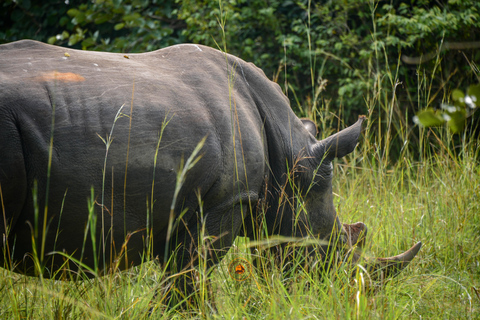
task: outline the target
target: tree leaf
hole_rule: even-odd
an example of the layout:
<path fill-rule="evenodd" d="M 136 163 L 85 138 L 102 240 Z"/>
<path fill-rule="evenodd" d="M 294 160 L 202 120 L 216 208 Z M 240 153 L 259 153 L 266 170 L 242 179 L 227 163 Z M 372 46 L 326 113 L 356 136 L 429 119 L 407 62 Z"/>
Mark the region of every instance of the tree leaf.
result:
<path fill-rule="evenodd" d="M 462 109 L 452 113 L 447 113 L 449 119 L 447 122 L 447 124 L 450 129 L 453 133 L 457 133 L 462 132 L 465 126 L 466 114 L 465 110 L 463 109 Z"/>
<path fill-rule="evenodd" d="M 67 12 L 67 16 L 68 15 L 73 18 L 73 17 L 77 16 L 80 12 L 78 9 L 72 8 L 73 9 L 69 9 Z"/>
<path fill-rule="evenodd" d="M 107 14 L 99 13 L 95 18 L 94 23 L 97 24 L 102 24 L 108 21 L 113 18 L 113 15 L 111 14 Z"/>
<path fill-rule="evenodd" d="M 79 12 L 72 20 L 72 22 L 74 25 L 78 25 L 83 23 L 85 21 L 85 17 L 86 17 L 84 13 L 83 12 Z"/>
<path fill-rule="evenodd" d="M 455 105 L 463 107 L 465 106 L 465 102 L 464 97 L 465 99 L 465 95 L 462 90 L 457 89 L 453 89 L 451 95 L 453 102 L 454 100 Z"/>
<path fill-rule="evenodd" d="M 72 34 L 69 38 L 68 45 L 71 46 L 75 45 L 78 42 L 82 40 L 83 40 L 83 36 L 79 34 Z"/>
<path fill-rule="evenodd" d="M 84 50 L 96 44 L 95 40 L 91 37 L 89 37 L 82 41 L 81 46 L 82 44 L 82 50 Z"/>
<path fill-rule="evenodd" d="M 119 23 L 115 25 L 114 27 L 115 31 L 116 29 L 117 31 L 122 29 L 125 25 L 124 23 Z"/>
<path fill-rule="evenodd" d="M 479 84 L 471 85 L 468 87 L 467 91 L 467 95 L 471 100 L 471 104 L 472 102 L 473 106 L 469 104 L 469 107 L 473 108 L 479 105 L 480 105 L 480 82 Z"/>
<path fill-rule="evenodd" d="M 415 119 L 418 119 L 418 123 L 425 127 L 442 126 L 445 121 L 441 115 L 440 115 L 431 108 L 428 108 L 417 113 L 416 117 L 418 117 Z"/>
<path fill-rule="evenodd" d="M 138 12 L 133 12 L 135 13 L 125 15 L 122 19 L 125 21 L 133 21 L 142 17 L 141 16 Z"/>

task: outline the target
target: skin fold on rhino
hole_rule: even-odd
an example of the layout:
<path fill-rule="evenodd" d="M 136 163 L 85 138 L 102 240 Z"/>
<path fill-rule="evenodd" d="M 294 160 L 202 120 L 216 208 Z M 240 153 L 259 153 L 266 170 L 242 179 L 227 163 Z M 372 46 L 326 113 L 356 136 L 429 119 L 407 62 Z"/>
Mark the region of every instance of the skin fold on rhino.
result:
<path fill-rule="evenodd" d="M 0 45 L 0 185 L 2 198 L 2 251 L 0 264 L 22 274 L 54 276 L 56 268 L 64 268 L 64 257 L 70 256 L 91 268 L 98 262 L 98 270 L 125 269 L 142 262 L 147 246 L 153 256 L 165 261 L 172 255 L 179 270 L 197 265 L 199 243 L 205 241 L 213 252 L 209 260 L 211 266 L 221 260 L 239 234 L 257 240 L 256 222 L 259 217 L 255 209 L 259 201 L 266 204 L 262 215 L 267 235 L 328 240 L 348 248 L 363 247 L 367 230 L 363 223 L 341 224 L 333 203 L 332 184 L 334 159 L 346 156 L 356 147 L 365 117 L 360 117 L 356 123 L 323 140 L 316 140 L 317 128 L 313 122 L 296 117 L 279 86 L 268 79 L 259 68 L 234 56 L 201 45 L 178 45 L 147 53 L 129 55 L 68 49 L 28 40 Z M 420 249 L 420 242 L 399 256 L 370 260 L 367 270 L 382 269 L 385 275 L 394 275 L 410 263 Z M 41 271 L 31 257 L 34 250 L 39 256 L 40 265 L 49 267 Z M 78 266 L 70 264 L 69 268 L 74 272 Z M 200 239 L 201 232 L 208 237 Z"/>

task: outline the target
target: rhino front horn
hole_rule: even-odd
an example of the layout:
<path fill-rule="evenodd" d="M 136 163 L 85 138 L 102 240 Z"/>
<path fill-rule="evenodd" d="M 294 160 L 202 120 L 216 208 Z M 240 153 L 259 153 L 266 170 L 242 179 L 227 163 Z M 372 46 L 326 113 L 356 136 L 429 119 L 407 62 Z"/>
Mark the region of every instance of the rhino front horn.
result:
<path fill-rule="evenodd" d="M 410 263 L 420 250 L 422 243 L 418 242 L 408 250 L 401 254 L 392 257 L 384 258 L 377 258 L 372 262 L 367 264 L 367 270 L 371 275 L 372 279 L 377 280 L 397 275 Z"/>

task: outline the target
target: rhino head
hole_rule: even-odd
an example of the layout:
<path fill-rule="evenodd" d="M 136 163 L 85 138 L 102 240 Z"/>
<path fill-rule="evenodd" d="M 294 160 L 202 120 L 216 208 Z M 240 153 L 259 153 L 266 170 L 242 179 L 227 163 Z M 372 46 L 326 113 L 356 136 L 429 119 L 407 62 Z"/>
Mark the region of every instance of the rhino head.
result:
<path fill-rule="evenodd" d="M 296 177 L 296 187 L 300 192 L 304 210 L 291 216 L 296 222 L 287 227 L 294 225 L 293 231 L 288 232 L 285 227 L 279 234 L 290 235 L 301 238 L 308 236 L 321 240 L 324 244 L 309 250 L 310 254 L 318 256 L 318 249 L 323 259 L 328 259 L 332 251 L 343 253 L 343 259 L 355 264 L 360 260 L 362 251 L 367 234 L 367 228 L 364 223 L 360 222 L 352 224 L 341 223 L 333 202 L 332 182 L 333 176 L 333 159 L 341 158 L 352 152 L 356 147 L 361 131 L 365 116 L 361 116 L 355 124 L 323 140 L 313 140 L 308 149 L 308 155 L 299 161 Z M 371 274 L 371 278 L 393 276 L 397 274 L 410 263 L 419 251 L 422 244 L 419 242 L 402 254 L 391 257 L 367 259 L 364 268 Z M 301 119 L 302 123 L 312 136 L 316 136 L 317 130 L 315 124 L 309 120 Z M 288 256 L 289 252 L 285 252 L 285 246 L 280 253 Z"/>

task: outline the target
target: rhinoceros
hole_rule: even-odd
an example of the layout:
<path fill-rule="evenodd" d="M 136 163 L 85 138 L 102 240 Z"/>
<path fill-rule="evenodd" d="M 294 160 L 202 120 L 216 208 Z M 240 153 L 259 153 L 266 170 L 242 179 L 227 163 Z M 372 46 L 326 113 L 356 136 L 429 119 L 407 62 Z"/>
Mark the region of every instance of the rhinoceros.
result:
<path fill-rule="evenodd" d="M 366 229 L 363 223 L 342 224 L 335 210 L 332 192 L 333 160 L 351 153 L 357 145 L 364 116 L 351 126 L 323 140 L 315 139 L 316 127 L 308 120 L 301 120 L 293 113 L 288 100 L 277 84 L 269 80 L 259 68 L 232 55 L 204 46 L 192 44 L 176 45 L 148 53 L 128 54 L 84 51 L 60 47 L 29 40 L 0 45 L 0 175 L 2 252 L 0 264 L 14 271 L 29 275 L 54 276 L 56 268 L 63 268 L 66 256 L 86 266 L 107 270 L 113 263 L 123 269 L 141 263 L 147 246 L 153 257 L 168 258 L 175 251 L 175 260 L 181 268 L 195 261 L 194 251 L 200 241 L 208 241 L 215 254 L 210 258 L 215 263 L 221 259 L 238 235 L 251 236 L 261 233 L 255 227 L 259 217 L 264 221 L 265 236 L 307 237 L 328 241 L 331 246 L 354 246 L 363 244 Z M 373 265 L 397 272 L 414 258 L 422 243 L 418 243 L 408 251 L 395 257 L 375 259 Z M 67 266 L 73 271 L 77 266 L 73 263 Z M 198 240 L 200 232 L 206 236 Z"/>

